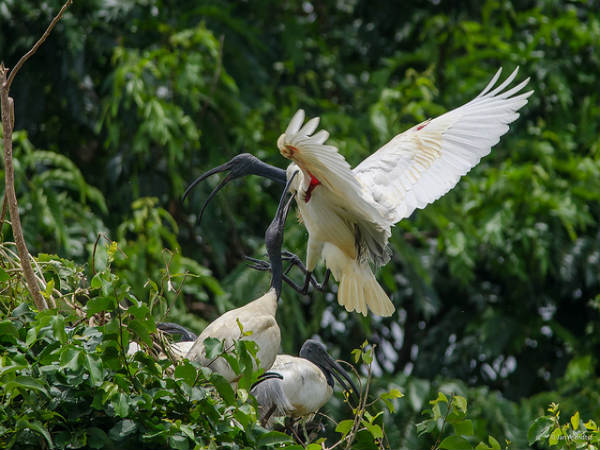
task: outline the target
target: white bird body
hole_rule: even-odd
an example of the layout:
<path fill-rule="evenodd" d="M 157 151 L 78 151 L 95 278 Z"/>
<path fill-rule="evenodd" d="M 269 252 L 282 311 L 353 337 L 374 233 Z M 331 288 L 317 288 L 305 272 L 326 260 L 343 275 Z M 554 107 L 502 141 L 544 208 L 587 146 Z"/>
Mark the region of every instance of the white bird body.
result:
<path fill-rule="evenodd" d="M 239 308 L 228 311 L 208 325 L 201 333 L 187 353 L 186 358 L 197 361 L 219 373 L 231 382 L 236 380 L 237 376 L 226 361 L 221 357 L 211 361 L 205 356 L 204 340 L 209 337 L 224 340 L 225 349 L 231 346 L 236 339 L 253 340 L 258 346 L 257 358 L 260 362 L 260 367 L 266 370 L 271 367 L 279 351 L 281 339 L 280 330 L 275 318 L 278 299 L 275 288 L 271 288 L 268 292 L 259 298 Z M 242 325 L 244 332 L 251 331 L 251 335 L 242 337 L 237 323 L 238 319 Z"/>
<path fill-rule="evenodd" d="M 278 355 L 273 365 L 253 387 L 251 391 L 261 408 L 262 422 L 266 421 L 273 416 L 281 416 L 300 417 L 317 412 L 332 396 L 335 378 L 347 393 L 357 398 L 358 390 L 349 375 L 340 364 L 329 355 L 323 345 L 317 341 L 310 339 L 303 344 L 298 357 L 283 354 Z"/>
<path fill-rule="evenodd" d="M 416 208 L 423 208 L 449 191 L 491 148 L 508 129 L 508 125 L 518 117 L 517 110 L 526 104 L 531 91 L 516 95 L 527 84 L 528 79 L 511 89 L 504 91 L 516 76 L 517 69 L 499 86 L 492 90 L 500 75 L 500 69 L 484 90 L 472 101 L 437 118 L 426 121 L 398 135 L 352 170 L 336 147 L 324 144 L 330 134 L 324 130 L 314 133 L 320 120 L 315 117 L 302 126 L 305 114 L 301 109 L 295 114 L 285 132 L 278 140 L 278 148 L 283 156 L 293 161 L 286 172 L 288 177 L 299 169 L 301 174 L 292 181 L 290 191 L 297 192 L 296 199 L 300 217 L 309 232 L 306 268 L 310 273 L 322 257 L 339 284 L 338 301 L 350 311 L 357 311 L 366 316 L 368 308 L 377 315 L 388 316 L 394 312 L 394 306 L 375 279 L 370 264 L 383 265 L 389 260 L 387 245 L 392 226 L 398 221 L 411 215 Z"/>
<path fill-rule="evenodd" d="M 176 342 L 170 345 L 169 349 L 176 360 L 180 360 L 184 358 L 194 344 L 194 341 L 179 341 L 181 342 Z"/>
<path fill-rule="evenodd" d="M 277 355 L 274 363 L 268 372 L 275 372 L 281 375 L 283 379 L 275 378 L 263 381 L 258 385 L 254 393 L 259 405 L 275 405 L 274 416 L 282 416 L 301 417 L 318 411 L 329 399 L 333 392 L 333 387 L 329 384 L 322 370 L 312 362 L 306 359 L 285 354 Z"/>

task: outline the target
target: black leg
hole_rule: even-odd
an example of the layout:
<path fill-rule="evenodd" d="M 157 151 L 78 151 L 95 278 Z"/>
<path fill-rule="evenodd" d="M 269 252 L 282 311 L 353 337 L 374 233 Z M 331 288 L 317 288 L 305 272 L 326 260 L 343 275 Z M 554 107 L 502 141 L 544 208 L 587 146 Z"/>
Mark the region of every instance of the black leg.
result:
<path fill-rule="evenodd" d="M 261 420 L 261 424 L 264 428 L 265 427 L 276 408 L 276 405 L 272 405 L 271 407 L 262 418 Z"/>
<path fill-rule="evenodd" d="M 282 259 L 290 262 L 290 266 L 284 271 L 283 276 L 284 281 L 297 292 L 307 296 L 310 286 L 312 285 L 314 289 L 318 290 L 322 292 L 326 292 L 329 278 L 331 273 L 328 268 L 321 284 L 317 281 L 312 272 L 309 272 L 298 256 L 286 250 L 282 252 Z M 242 256 L 249 262 L 248 266 L 256 270 L 263 271 L 270 271 L 271 267 L 269 262 L 248 256 Z M 305 276 L 304 282 L 302 286 L 293 281 L 288 275 L 293 267 L 298 267 Z"/>

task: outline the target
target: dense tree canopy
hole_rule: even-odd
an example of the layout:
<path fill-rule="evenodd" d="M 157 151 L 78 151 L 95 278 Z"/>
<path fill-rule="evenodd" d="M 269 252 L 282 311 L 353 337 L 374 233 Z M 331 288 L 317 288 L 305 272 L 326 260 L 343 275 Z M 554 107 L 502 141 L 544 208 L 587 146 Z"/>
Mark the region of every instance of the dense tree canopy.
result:
<path fill-rule="evenodd" d="M 424 448 L 435 444 L 438 434 L 414 426 L 428 417 L 421 413 L 440 391 L 469 399 L 472 446 L 492 435 L 518 449 L 528 446 L 528 427 L 553 402 L 560 403 L 565 417 L 600 418 L 598 366 L 600 294 L 600 18 L 598 1 L 376 2 L 356 0 L 285 2 L 259 0 L 250 2 L 134 0 L 75 2 L 41 48 L 16 77 L 11 92 L 15 102 L 15 184 L 27 244 L 53 285 L 62 294 L 101 286 L 90 281 L 95 274 L 105 274 L 102 283 L 117 283 L 133 303 L 151 317 L 179 322 L 198 332 L 219 314 L 264 292 L 269 276 L 246 267 L 242 255 L 264 256 L 264 231 L 276 209 L 281 187 L 255 176 L 234 182 L 217 195 L 199 223 L 196 215 L 218 177 L 195 190 L 189 201 L 180 202 L 184 189 L 194 177 L 244 151 L 281 168 L 287 165 L 274 144 L 295 111 L 302 107 L 332 134 L 330 140 L 353 166 L 401 131 L 467 102 L 481 90 L 501 65 L 505 76 L 519 65 L 519 80 L 528 77 L 535 92 L 499 145 L 445 197 L 396 225 L 391 238 L 392 261 L 376 274 L 398 310 L 391 318 L 363 317 L 337 306 L 333 282 L 327 295 L 316 291 L 304 297 L 285 287 L 278 313 L 284 352 L 296 354 L 305 339 L 318 334 L 337 358 L 352 361 L 351 352 L 366 340 L 375 345 L 373 392 L 398 388 L 406 397 L 394 401 L 395 411 L 376 420 L 384 427 L 390 447 Z M 31 47 L 61 6 L 61 1 L 5 0 L 0 4 L 0 58 L 9 68 Z M 2 229 L 1 313 L 6 323 L 21 323 L 2 344 L 5 359 L 25 336 L 19 327 L 53 331 L 74 319 L 37 318 L 20 305 L 27 292 L 10 281 L 12 231 L 6 221 Z M 284 246 L 304 258 L 307 234 L 304 227 L 289 217 Z M 338 420 L 349 412 L 338 398 L 327 411 Z M 551 418 L 536 422 L 541 436 L 549 437 Z M 6 430 L 17 427 L 0 425 L 0 443 L 11 439 Z M 118 416 L 137 420 L 125 410 L 124 399 Z M 85 333 L 106 344 L 91 328 Z M 237 439 L 238 446 L 259 444 Z M 455 436 L 470 434 L 455 427 Z M 80 370 L 93 370 L 93 361 Z"/>

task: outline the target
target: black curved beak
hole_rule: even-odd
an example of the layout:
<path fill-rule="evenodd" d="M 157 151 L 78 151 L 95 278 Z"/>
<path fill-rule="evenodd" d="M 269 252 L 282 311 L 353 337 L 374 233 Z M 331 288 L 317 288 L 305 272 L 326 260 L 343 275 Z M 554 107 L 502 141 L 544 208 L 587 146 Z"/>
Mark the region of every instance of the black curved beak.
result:
<path fill-rule="evenodd" d="M 231 169 L 231 161 L 224 164 L 216 167 L 204 173 L 192 182 L 185 191 L 182 198 L 182 201 L 186 199 L 186 198 L 194 187 L 199 183 L 214 174 L 226 171 Z M 203 213 L 211 199 L 215 196 L 218 191 L 224 187 L 227 183 L 234 178 L 229 173 L 211 192 L 208 197 L 203 204 L 201 208 L 198 220 L 199 222 L 201 220 Z"/>
<path fill-rule="evenodd" d="M 194 187 L 199 183 L 214 174 L 229 171 L 229 172 L 218 185 L 214 188 L 205 201 L 201 209 L 198 220 L 201 220 L 203 213 L 211 199 L 230 181 L 236 178 L 252 174 L 261 176 L 268 178 L 281 184 L 286 184 L 286 171 L 265 163 L 247 152 L 236 156 L 226 163 L 209 170 L 198 177 L 188 186 L 183 195 L 182 200 L 183 202 Z"/>
<path fill-rule="evenodd" d="M 299 353 L 300 357 L 304 358 L 312 362 L 320 368 L 325 375 L 329 383 L 333 388 L 333 377 L 337 380 L 346 392 L 358 402 L 360 393 L 349 375 L 339 363 L 328 354 L 325 347 L 319 342 L 310 338 L 303 345 Z"/>
<path fill-rule="evenodd" d="M 336 361 L 327 354 L 327 358 L 324 363 L 329 366 L 329 369 L 332 375 L 340 384 L 350 397 L 351 395 L 358 403 L 359 397 L 359 392 L 351 378 L 345 369 Z"/>

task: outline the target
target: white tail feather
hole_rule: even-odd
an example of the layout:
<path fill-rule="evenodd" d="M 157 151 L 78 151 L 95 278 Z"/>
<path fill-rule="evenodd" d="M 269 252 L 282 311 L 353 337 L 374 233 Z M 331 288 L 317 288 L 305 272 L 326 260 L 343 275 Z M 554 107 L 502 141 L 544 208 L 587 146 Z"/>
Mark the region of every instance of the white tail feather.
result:
<path fill-rule="evenodd" d="M 367 263 L 360 263 L 355 260 L 348 259 L 348 263 L 342 271 L 338 293 L 338 302 L 342 305 L 349 311 L 356 311 L 361 313 L 366 317 L 368 308 L 375 314 L 381 316 L 391 316 L 395 310 L 395 308 L 387 295 L 377 281 L 370 267 Z"/>

